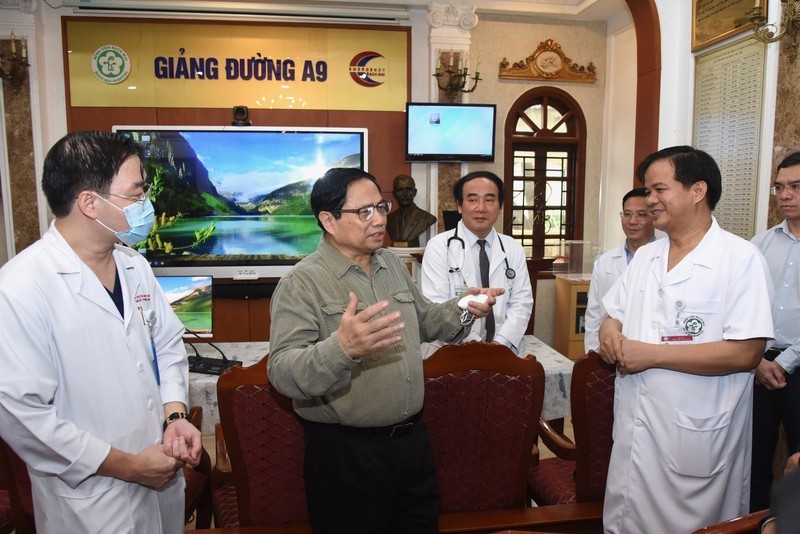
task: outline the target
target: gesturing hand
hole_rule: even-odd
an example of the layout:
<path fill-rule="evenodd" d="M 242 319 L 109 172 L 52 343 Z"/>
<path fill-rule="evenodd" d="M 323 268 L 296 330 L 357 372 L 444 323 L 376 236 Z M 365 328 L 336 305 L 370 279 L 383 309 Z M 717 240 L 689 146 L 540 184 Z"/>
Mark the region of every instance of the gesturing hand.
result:
<path fill-rule="evenodd" d="M 380 301 L 368 307 L 356 314 L 358 299 L 354 292 L 350 292 L 348 305 L 342 317 L 338 331 L 339 342 L 346 354 L 353 359 L 369 354 L 386 347 L 397 344 L 401 341 L 401 336 L 397 334 L 406 326 L 400 321 L 401 315 L 399 311 L 394 312 L 384 315 L 380 315 L 388 306 L 388 301 Z"/>

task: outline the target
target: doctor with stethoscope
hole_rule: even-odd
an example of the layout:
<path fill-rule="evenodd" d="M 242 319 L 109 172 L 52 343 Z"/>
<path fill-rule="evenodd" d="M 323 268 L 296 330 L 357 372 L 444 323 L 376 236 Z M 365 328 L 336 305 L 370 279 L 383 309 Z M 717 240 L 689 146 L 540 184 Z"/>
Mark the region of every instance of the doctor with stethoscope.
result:
<path fill-rule="evenodd" d="M 506 345 L 519 355 L 524 355 L 524 334 L 532 312 L 533 296 L 524 252 L 520 244 L 510 237 L 499 233 L 494 229 L 504 198 L 504 184 L 500 178 L 488 171 L 476 171 L 461 178 L 454 186 L 454 196 L 461 218 L 456 228 L 434 236 L 425 248 L 421 272 L 421 287 L 424 295 L 435 302 L 442 302 L 461 295 L 467 287 L 482 287 L 505 288 L 505 294 L 498 296 L 493 309 L 494 325 L 489 318 L 474 322 L 471 333 L 462 341 L 485 341 Z M 486 255 L 488 280 L 483 280 L 480 261 L 482 246 Z M 429 355 L 439 346 L 433 346 L 422 352 Z"/>

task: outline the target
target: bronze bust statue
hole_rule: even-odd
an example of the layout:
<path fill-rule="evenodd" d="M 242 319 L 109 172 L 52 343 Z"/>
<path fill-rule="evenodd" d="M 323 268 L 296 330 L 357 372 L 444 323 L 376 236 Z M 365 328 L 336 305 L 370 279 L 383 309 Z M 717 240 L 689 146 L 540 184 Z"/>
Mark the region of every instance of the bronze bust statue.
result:
<path fill-rule="evenodd" d="M 394 180 L 392 193 L 399 206 L 397 210 L 388 214 L 387 230 L 394 246 L 420 247 L 419 236 L 438 220 L 430 213 L 420 208 L 414 204 L 414 198 L 417 192 L 414 179 L 410 176 L 400 174 Z"/>

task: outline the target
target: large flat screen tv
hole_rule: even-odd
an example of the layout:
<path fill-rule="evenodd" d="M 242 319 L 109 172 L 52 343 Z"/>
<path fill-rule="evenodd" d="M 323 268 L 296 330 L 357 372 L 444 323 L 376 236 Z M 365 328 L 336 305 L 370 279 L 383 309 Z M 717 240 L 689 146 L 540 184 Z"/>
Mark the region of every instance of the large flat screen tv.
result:
<path fill-rule="evenodd" d="M 355 167 L 367 170 L 367 129 L 344 128 L 177 127 L 170 126 L 115 126 L 114 130 L 132 138 L 144 147 L 144 165 L 156 214 L 156 222 L 150 236 L 136 247 L 146 257 L 157 275 L 210 275 L 214 277 L 239 279 L 280 278 L 298 261 L 316 249 L 321 235 L 310 206 L 310 192 L 314 181 L 332 167 Z"/>
<path fill-rule="evenodd" d="M 406 103 L 406 160 L 426 162 L 447 161 L 494 161 L 495 123 L 496 109 L 494 104 L 452 104 L 430 103 Z"/>

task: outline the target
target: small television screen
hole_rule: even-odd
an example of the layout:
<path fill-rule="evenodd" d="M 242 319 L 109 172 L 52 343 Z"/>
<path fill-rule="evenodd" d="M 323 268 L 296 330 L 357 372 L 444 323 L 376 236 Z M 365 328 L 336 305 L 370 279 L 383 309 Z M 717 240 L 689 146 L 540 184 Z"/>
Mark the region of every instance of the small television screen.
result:
<path fill-rule="evenodd" d="M 495 124 L 496 108 L 494 104 L 452 104 L 430 103 L 407 103 L 406 110 L 407 131 L 406 142 L 406 161 L 494 161 Z"/>
<path fill-rule="evenodd" d="M 179 276 L 157 275 L 156 279 L 166 295 L 172 309 L 181 321 L 189 334 L 205 337 L 210 337 L 213 332 L 213 293 L 212 276 Z"/>
<path fill-rule="evenodd" d="M 130 137 L 144 147 L 144 165 L 157 220 L 149 237 L 135 247 L 146 257 L 157 274 L 210 275 L 220 278 L 248 279 L 281 277 L 298 261 L 317 248 L 321 234 L 310 206 L 310 194 L 313 183 L 331 167 L 355 167 L 367 170 L 367 129 L 344 128 L 177 127 L 173 126 L 115 126 L 113 130 Z"/>

